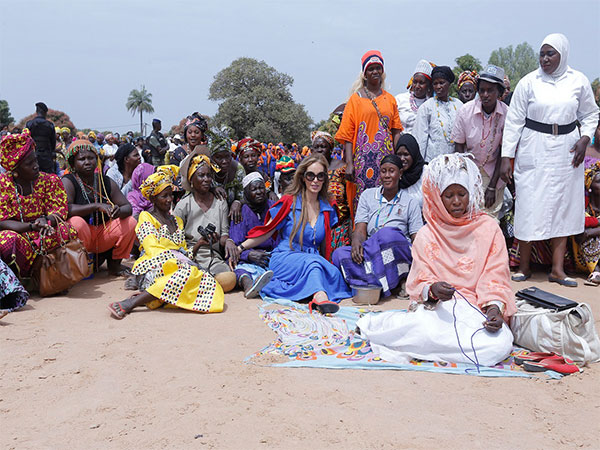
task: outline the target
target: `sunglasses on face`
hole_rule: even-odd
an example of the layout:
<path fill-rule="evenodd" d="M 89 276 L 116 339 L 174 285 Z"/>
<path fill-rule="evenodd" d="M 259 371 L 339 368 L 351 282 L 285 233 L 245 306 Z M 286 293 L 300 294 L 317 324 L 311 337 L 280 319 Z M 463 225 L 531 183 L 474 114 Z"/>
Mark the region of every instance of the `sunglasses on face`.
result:
<path fill-rule="evenodd" d="M 315 178 L 319 181 L 324 181 L 326 176 L 325 172 L 321 172 L 317 174 L 313 173 L 314 172 L 307 171 L 304 176 L 306 180 L 310 181 L 314 181 L 316 179 Z"/>

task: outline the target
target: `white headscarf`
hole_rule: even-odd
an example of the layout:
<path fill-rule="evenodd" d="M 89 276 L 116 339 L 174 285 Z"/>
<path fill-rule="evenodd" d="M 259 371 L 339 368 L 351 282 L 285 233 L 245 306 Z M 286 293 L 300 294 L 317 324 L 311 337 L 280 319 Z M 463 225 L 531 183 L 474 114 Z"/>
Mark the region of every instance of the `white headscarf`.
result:
<path fill-rule="evenodd" d="M 426 175 L 432 183 L 437 186 L 441 195 L 451 184 L 457 184 L 465 188 L 469 193 L 469 213 L 471 216 L 475 213 L 479 212 L 482 206 L 484 197 L 482 181 L 480 171 L 471 158 L 472 154 L 453 153 L 440 155 L 433 159 L 426 167 Z"/>
<path fill-rule="evenodd" d="M 251 172 L 242 179 L 242 185 L 244 189 L 246 187 L 255 181 L 260 181 L 264 183 L 264 180 L 262 176 L 259 172 Z"/>
<path fill-rule="evenodd" d="M 568 63 L 569 46 L 569 42 L 566 36 L 562 34 L 558 33 L 547 35 L 540 46 L 540 50 L 543 45 L 549 45 L 553 47 L 560 55 L 560 62 L 558 68 L 551 74 L 548 75 L 555 79 L 561 77 L 569 68 Z M 539 68 L 541 69 L 543 73 L 543 69 Z"/>

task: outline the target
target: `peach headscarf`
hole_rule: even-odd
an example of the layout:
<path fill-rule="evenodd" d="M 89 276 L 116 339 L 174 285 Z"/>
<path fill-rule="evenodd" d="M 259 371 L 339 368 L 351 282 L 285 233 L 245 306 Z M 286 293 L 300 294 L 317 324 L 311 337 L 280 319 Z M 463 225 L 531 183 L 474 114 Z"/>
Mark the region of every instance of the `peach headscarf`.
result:
<path fill-rule="evenodd" d="M 413 261 L 406 285 L 407 291 L 412 301 L 422 301 L 431 284 L 440 281 L 446 281 L 455 287 L 469 302 L 482 308 L 492 301 L 501 301 L 504 305 L 504 316 L 506 320 L 516 312 L 514 297 L 509 282 L 510 277 L 507 251 L 503 235 L 495 220 L 480 211 L 483 196 L 482 183 L 478 168 L 467 156 L 460 154 L 440 155 L 432 160 L 426 170 L 423 182 L 424 215 L 427 223 L 417 234 L 412 250 Z M 469 193 L 470 201 L 468 213 L 464 217 L 455 218 L 450 215 L 443 204 L 441 194 L 445 188 L 454 183 L 462 185 Z"/>

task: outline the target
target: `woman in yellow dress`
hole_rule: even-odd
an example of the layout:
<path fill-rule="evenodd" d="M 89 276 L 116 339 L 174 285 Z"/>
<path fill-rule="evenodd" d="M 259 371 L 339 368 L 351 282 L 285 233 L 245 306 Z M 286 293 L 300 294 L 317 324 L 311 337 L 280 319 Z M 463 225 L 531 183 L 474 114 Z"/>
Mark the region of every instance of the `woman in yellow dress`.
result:
<path fill-rule="evenodd" d="M 199 268 L 189 257 L 182 220 L 170 214 L 173 201 L 174 180 L 178 173 L 178 166 L 160 166 L 156 172 L 148 177 L 140 188 L 142 195 L 152 202 L 153 206 L 151 210 L 140 213 L 136 230 L 142 253 L 133 266 L 132 273 L 142 277 L 140 288 L 141 292 L 123 301 L 110 303 L 108 307 L 112 315 L 120 320 L 137 306 L 147 305 L 152 308 L 163 303 L 198 312 L 208 313 L 221 312 L 225 303 L 223 290 L 213 277 Z"/>

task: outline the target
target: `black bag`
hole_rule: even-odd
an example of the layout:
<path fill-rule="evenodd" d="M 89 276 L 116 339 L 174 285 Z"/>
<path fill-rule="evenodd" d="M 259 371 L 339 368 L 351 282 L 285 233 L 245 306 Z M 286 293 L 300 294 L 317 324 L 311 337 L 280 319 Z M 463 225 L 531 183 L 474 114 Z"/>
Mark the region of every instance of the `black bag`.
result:
<path fill-rule="evenodd" d="M 548 292 L 535 287 L 530 287 L 516 292 L 516 296 L 534 305 L 545 308 L 561 311 L 578 306 L 578 303 L 572 300 Z"/>

